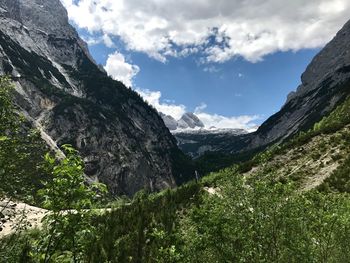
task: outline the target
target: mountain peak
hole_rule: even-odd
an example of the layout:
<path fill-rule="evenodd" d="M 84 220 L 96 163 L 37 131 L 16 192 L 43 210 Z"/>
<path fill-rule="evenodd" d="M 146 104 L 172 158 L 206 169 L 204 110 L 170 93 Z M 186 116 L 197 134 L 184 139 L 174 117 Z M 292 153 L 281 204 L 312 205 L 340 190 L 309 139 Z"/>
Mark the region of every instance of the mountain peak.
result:
<path fill-rule="evenodd" d="M 292 99 L 299 97 L 304 95 L 312 90 L 316 89 L 325 81 L 332 78 L 335 74 L 340 77 L 339 71 L 350 65 L 350 19 L 329 43 L 313 58 L 311 62 L 307 67 L 305 71 L 301 77 L 301 84 L 296 91 L 289 94 L 287 100 L 286 104 Z M 343 75 L 341 79 L 336 80 L 340 82 L 347 78 L 347 76 Z"/>
<path fill-rule="evenodd" d="M 67 11 L 59 0 L 0 0 L 0 29 L 9 36 L 22 47 L 29 51 L 48 58 L 52 61 L 65 64 L 77 68 L 78 61 L 76 60 L 77 54 L 81 49 L 91 62 L 95 63 L 88 50 L 87 44 L 81 39 L 75 29 L 69 23 Z"/>
<path fill-rule="evenodd" d="M 205 126 L 201 120 L 194 113 L 188 112 L 182 115 L 182 116 L 179 120 L 175 120 L 172 116 L 168 115 L 166 115 L 160 112 L 161 113 L 159 113 L 163 120 L 165 124 L 168 128 L 170 131 L 174 131 L 178 129 L 187 129 L 204 128 Z"/>
<path fill-rule="evenodd" d="M 43 140 L 55 151 L 62 144 L 70 144 L 80 151 L 85 164 L 85 173 L 91 180 L 105 183 L 112 194 L 119 195 L 132 195 L 141 189 L 154 191 L 171 187 L 188 179 L 175 164 L 182 154 L 176 146 L 176 142 L 154 109 L 148 106 L 133 90 L 126 88 L 123 84 L 108 77 L 106 73 L 99 68 L 89 54 L 86 43 L 81 40 L 77 32 L 69 23 L 67 13 L 59 0 L 0 0 L 0 74 L 13 74 L 16 90 L 15 102 L 29 122 L 40 131 Z"/>
<path fill-rule="evenodd" d="M 179 128 L 183 129 L 192 128 L 190 129 L 199 128 L 203 128 L 204 126 L 203 122 L 193 113 L 189 112 L 188 112 L 184 114 L 178 122 Z"/>
<path fill-rule="evenodd" d="M 5 12 L 7 17 L 17 21 L 21 23 L 27 27 L 34 28 L 41 30 L 50 34 L 58 34 L 65 35 L 74 32 L 74 30 L 70 30 L 70 32 L 67 32 L 67 26 L 70 27 L 68 22 L 67 15 L 67 11 L 59 0 L 49 0 L 51 1 L 43 0 L 0 0 L 0 7 L 7 12 Z"/>

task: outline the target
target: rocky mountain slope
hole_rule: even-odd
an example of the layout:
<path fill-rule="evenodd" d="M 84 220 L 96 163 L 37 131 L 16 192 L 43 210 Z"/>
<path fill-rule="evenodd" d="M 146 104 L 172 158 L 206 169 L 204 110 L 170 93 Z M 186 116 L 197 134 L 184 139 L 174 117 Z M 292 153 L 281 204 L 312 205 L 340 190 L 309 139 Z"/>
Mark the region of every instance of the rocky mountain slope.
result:
<path fill-rule="evenodd" d="M 177 141 L 178 145 L 180 149 L 191 157 L 196 158 L 208 152 L 214 152 L 221 151 L 225 148 L 228 141 L 232 142 L 238 138 L 242 135 L 248 134 L 247 130 L 241 129 L 217 129 L 212 129 L 186 130 L 173 131 L 173 134 Z"/>
<path fill-rule="evenodd" d="M 243 173 L 244 176 L 251 177 L 255 177 L 263 174 L 272 176 L 277 180 L 289 180 L 293 181 L 299 186 L 300 190 L 305 191 L 313 189 L 318 187 L 325 183 L 327 179 L 334 175 L 336 170 L 343 166 L 349 156 L 350 146 L 349 148 L 350 125 L 347 125 L 333 133 L 328 133 L 320 134 L 309 139 L 302 143 L 296 143 L 291 147 L 286 147 L 276 153 L 272 154 L 267 163 L 263 164 L 255 165 L 247 172 Z"/>
<path fill-rule="evenodd" d="M 163 120 L 167 128 L 171 131 L 176 130 L 178 127 L 178 123 L 172 116 L 163 114 L 164 113 L 159 112 L 159 113 Z"/>
<path fill-rule="evenodd" d="M 241 129 L 230 129 L 232 128 L 220 129 L 213 127 L 207 128 L 199 118 L 194 113 L 188 112 L 184 114 L 179 120 L 175 120 L 172 116 L 164 114 L 160 112 L 160 115 L 164 121 L 165 124 L 177 140 L 177 144 L 182 151 L 193 158 L 197 158 L 207 152 L 211 152 L 222 151 L 226 147 L 227 141 L 236 140 L 237 136 L 248 134 L 248 131 Z"/>
<path fill-rule="evenodd" d="M 216 138 L 214 142 L 211 137 L 205 136 L 199 139 L 201 143 L 196 142 L 183 148 L 185 152 L 191 155 L 195 153 L 199 155 L 203 153 L 203 145 L 206 145 L 207 150 L 229 154 L 232 153 L 252 151 L 263 148 L 274 143 L 282 141 L 296 134 L 301 131 L 305 131 L 311 127 L 318 121 L 331 112 L 338 105 L 345 100 L 350 93 L 350 20 L 344 26 L 337 34 L 331 42 L 325 46 L 307 67 L 301 78 L 301 84 L 296 91 L 289 94 L 286 102 L 281 109 L 262 124 L 256 132 L 239 136 L 228 134 Z"/>
<path fill-rule="evenodd" d="M 89 54 L 87 46 L 79 37 L 77 33 L 69 23 L 66 11 L 59 0 L 0 0 L 0 74 L 11 74 L 17 90 L 16 103 L 29 121 L 41 131 L 42 137 L 52 149 L 59 151 L 58 146 L 68 143 L 76 147 L 81 153 L 86 164 L 86 175 L 92 180 L 98 180 L 107 184 L 112 193 L 131 195 L 141 189 L 157 190 L 174 186 L 182 180 L 178 176 L 176 162 L 181 155 L 172 136 L 155 110 L 148 106 L 137 94 L 120 83 L 109 78 L 105 72 L 98 67 Z"/>
<path fill-rule="evenodd" d="M 349 211 L 350 127 L 350 97 L 327 117 L 323 119 L 307 132 L 297 136 L 280 145 L 275 145 L 261 152 L 248 161 L 208 175 L 197 182 L 193 181 L 175 189 L 150 195 L 138 195 L 128 202 L 121 202 L 110 208 L 98 210 L 100 216 L 95 216 L 92 224 L 98 229 L 92 239 L 90 234 L 83 242 L 92 242 L 84 254 L 91 262 L 109 261 L 114 262 L 154 262 L 154 258 L 162 260 L 166 257 L 170 263 L 175 256 L 182 262 L 211 262 L 219 258 L 218 262 L 229 262 L 236 257 L 238 261 L 251 262 L 263 261 L 270 262 L 318 262 L 326 255 L 326 262 L 347 262 L 349 257 L 348 248 Z M 0 202 L 0 207 L 8 206 L 4 211 L 5 227 L 0 236 L 13 231 L 10 227 L 19 220 L 22 211 L 27 212 L 28 228 L 39 226 L 38 221 L 47 211 L 20 203 Z M 28 250 L 28 242 L 36 244 L 41 236 L 32 238 L 28 235 L 23 246 L 19 239 L 14 239 L 15 250 L 5 242 L 0 251 L 14 262 Z M 173 252 L 164 255 L 164 247 Z M 241 243 L 247 249 L 243 253 Z M 21 253 L 16 252 L 19 246 Z M 65 246 L 63 251 L 70 249 Z M 279 253 L 270 253 L 275 250 Z"/>
<path fill-rule="evenodd" d="M 165 124 L 168 128 L 171 131 L 189 129 L 204 128 L 204 124 L 203 123 L 194 113 L 188 112 L 184 114 L 183 114 L 181 118 L 179 120 L 175 120 L 172 116 L 161 113 L 160 114 Z"/>
<path fill-rule="evenodd" d="M 178 122 L 178 126 L 180 129 L 184 129 L 191 128 L 191 129 L 198 128 L 203 128 L 204 126 L 203 122 L 194 114 L 189 112 L 188 112 L 184 114 Z"/>

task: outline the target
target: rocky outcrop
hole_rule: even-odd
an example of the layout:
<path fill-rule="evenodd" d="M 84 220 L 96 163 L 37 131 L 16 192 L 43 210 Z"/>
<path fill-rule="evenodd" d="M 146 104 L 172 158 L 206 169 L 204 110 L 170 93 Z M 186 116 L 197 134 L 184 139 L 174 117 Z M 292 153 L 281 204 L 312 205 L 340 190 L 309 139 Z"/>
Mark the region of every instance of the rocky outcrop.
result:
<path fill-rule="evenodd" d="M 186 129 L 191 128 L 189 129 L 199 128 L 203 128 L 204 126 L 203 122 L 194 114 L 189 112 L 188 112 L 184 114 L 178 122 L 178 127 L 181 129 Z"/>
<path fill-rule="evenodd" d="M 183 152 L 192 157 L 196 158 L 208 152 L 220 152 L 225 151 L 227 143 L 230 142 L 230 144 L 240 138 L 241 135 L 245 135 L 249 132 L 243 129 L 219 129 L 214 128 L 210 129 L 188 130 L 181 130 L 172 132 L 177 141 L 179 147 Z"/>
<path fill-rule="evenodd" d="M 160 112 L 161 113 L 159 113 L 163 120 L 167 128 L 171 131 L 173 131 L 177 129 L 178 127 L 178 123 L 172 116 L 168 115 L 166 115 Z"/>
<path fill-rule="evenodd" d="M 157 112 L 146 104 L 141 97 L 121 83 L 110 78 L 98 67 L 89 54 L 87 46 L 79 37 L 73 27 L 69 24 L 66 11 L 59 0 L 0 0 L 0 73 L 12 75 L 16 86 L 16 102 L 33 125 L 41 130 L 43 136 L 53 150 L 63 144 L 70 143 L 80 151 L 86 164 L 86 174 L 92 180 L 97 180 L 107 184 L 112 194 L 120 195 L 131 195 L 141 189 L 157 190 L 174 186 L 186 177 L 183 171 L 180 179 L 176 163 L 181 156 L 174 139 Z"/>
<path fill-rule="evenodd" d="M 171 131 L 175 131 L 179 129 L 180 130 L 189 129 L 204 128 L 204 125 L 202 121 L 193 113 L 188 112 L 182 115 L 182 116 L 179 120 L 175 120 L 172 116 L 168 115 L 166 115 L 160 112 L 161 113 L 159 113 L 168 129 Z"/>

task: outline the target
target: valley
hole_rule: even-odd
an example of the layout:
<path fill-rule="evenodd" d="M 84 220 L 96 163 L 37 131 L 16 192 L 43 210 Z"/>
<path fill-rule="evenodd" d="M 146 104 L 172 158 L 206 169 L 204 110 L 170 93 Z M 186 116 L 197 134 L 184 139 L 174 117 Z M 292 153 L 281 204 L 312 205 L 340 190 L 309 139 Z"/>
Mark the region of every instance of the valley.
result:
<path fill-rule="evenodd" d="M 253 129 L 251 122 L 255 117 L 244 115 L 242 124 L 239 117 L 227 117 L 217 114 L 202 113 L 171 101 L 161 101 L 159 91 L 152 100 L 141 96 L 131 79 L 141 70 L 116 52 L 118 74 L 132 75 L 129 81 L 117 79 L 107 72 L 108 56 L 105 68 L 97 63 L 90 50 L 96 51 L 102 46 L 118 49 L 109 42 L 123 43 L 105 34 L 93 42 L 80 27 L 72 22 L 71 8 L 82 8 L 84 1 L 34 0 L 0 0 L 0 263 L 17 262 L 123 262 L 147 263 L 258 262 L 307 262 L 338 263 L 349 262 L 350 254 L 350 21 L 345 24 L 328 44 L 323 47 L 308 65 L 296 90 L 290 93 L 280 110 Z M 217 28 L 201 47 L 186 46 L 188 52 L 207 52 L 221 48 L 233 48 Z M 236 127 L 220 128 L 208 125 L 213 119 L 219 122 L 223 120 Z M 221 74 L 222 69 L 207 66 L 205 74 Z M 175 43 L 164 45 L 164 53 L 177 54 L 172 48 Z M 99 1 L 87 4 L 89 12 L 100 7 Z M 134 33 L 152 26 L 154 22 L 136 28 Z M 111 1 L 103 12 L 115 12 Z M 196 57 L 194 64 L 199 68 L 204 62 Z M 184 79 L 196 71 L 186 72 L 181 66 Z M 161 54 L 152 53 L 151 59 L 162 59 Z M 175 61 L 157 61 L 165 67 Z M 252 67 L 260 60 L 243 62 Z M 215 80 L 222 84 L 224 75 Z M 244 73 L 235 76 L 243 81 Z M 248 41 L 255 41 L 257 37 L 250 36 Z M 136 47 L 124 45 L 129 51 Z M 185 58 L 178 56 L 176 63 Z M 237 92 L 232 97 L 242 97 Z"/>

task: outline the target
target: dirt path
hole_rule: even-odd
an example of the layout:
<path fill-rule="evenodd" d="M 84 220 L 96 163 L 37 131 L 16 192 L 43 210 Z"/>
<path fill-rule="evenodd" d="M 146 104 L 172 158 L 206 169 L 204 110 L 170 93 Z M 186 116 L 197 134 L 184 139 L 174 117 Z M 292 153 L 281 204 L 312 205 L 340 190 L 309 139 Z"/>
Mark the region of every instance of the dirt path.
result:
<path fill-rule="evenodd" d="M 44 209 L 36 207 L 20 202 L 11 201 L 10 199 L 4 199 L 0 201 L 0 238 L 13 233 L 17 230 L 23 229 L 24 227 L 35 228 L 40 227 L 42 218 L 46 215 L 48 211 Z"/>
<path fill-rule="evenodd" d="M 42 224 L 41 222 L 43 218 L 46 214 L 50 213 L 50 211 L 38 207 L 32 206 L 22 202 L 13 201 L 7 198 L 0 200 L 0 238 L 4 237 L 8 235 L 12 234 L 18 230 L 28 229 L 35 228 L 40 228 Z M 99 209 L 91 209 L 97 213 L 104 213 L 112 211 L 112 208 L 103 208 Z M 76 210 L 64 210 L 63 214 L 71 212 Z"/>

